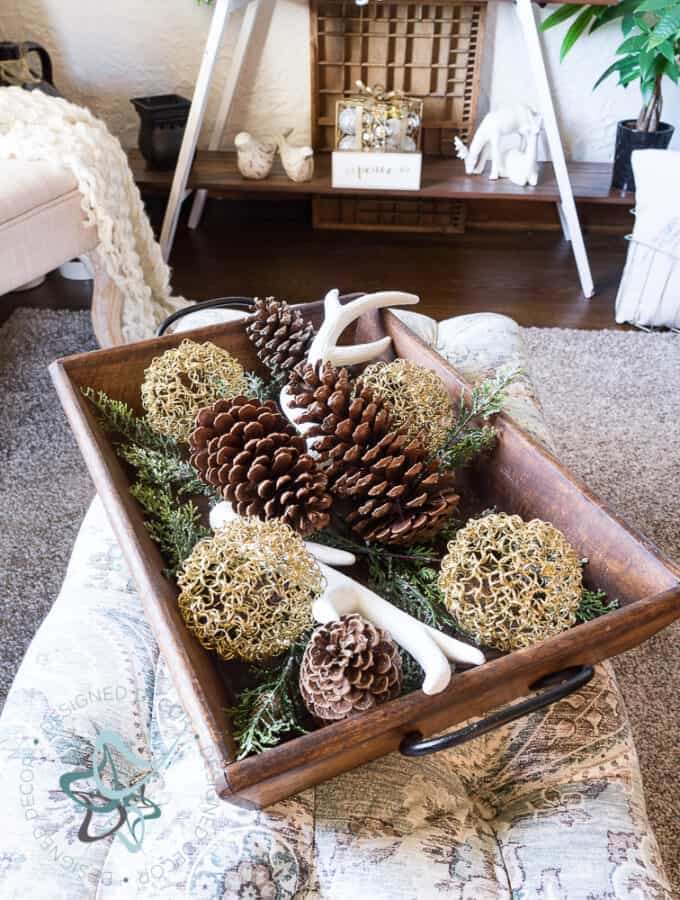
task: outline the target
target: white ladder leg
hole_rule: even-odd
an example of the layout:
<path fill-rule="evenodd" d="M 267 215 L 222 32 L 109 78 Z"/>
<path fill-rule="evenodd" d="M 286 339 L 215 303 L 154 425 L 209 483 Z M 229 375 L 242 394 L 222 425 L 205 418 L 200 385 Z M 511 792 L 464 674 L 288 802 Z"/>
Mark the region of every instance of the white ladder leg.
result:
<path fill-rule="evenodd" d="M 556 205 L 559 218 L 563 234 L 565 241 L 571 241 L 571 236 L 568 223 L 561 203 L 559 201 Z"/>
<path fill-rule="evenodd" d="M 160 240 L 161 251 L 164 259 L 168 260 L 173 244 L 180 212 L 204 117 L 212 79 L 227 20 L 232 7 L 232 0 L 217 0 L 196 83 L 191 107 L 166 209 Z"/>
<path fill-rule="evenodd" d="M 568 172 L 543 56 L 535 18 L 531 0 L 517 0 L 517 10 L 527 48 L 529 59 L 539 96 L 542 117 L 561 200 L 561 219 L 569 235 L 583 293 L 587 299 L 595 292 L 590 267 Z"/>
<path fill-rule="evenodd" d="M 209 150 L 214 151 L 219 150 L 224 132 L 231 112 L 234 97 L 251 39 L 257 13 L 265 0 L 250 0 L 245 10 L 236 45 L 223 90 L 221 104 L 209 144 Z M 188 224 L 191 229 L 197 228 L 200 223 L 207 197 L 207 190 L 199 189 L 196 193 L 192 206 Z"/>

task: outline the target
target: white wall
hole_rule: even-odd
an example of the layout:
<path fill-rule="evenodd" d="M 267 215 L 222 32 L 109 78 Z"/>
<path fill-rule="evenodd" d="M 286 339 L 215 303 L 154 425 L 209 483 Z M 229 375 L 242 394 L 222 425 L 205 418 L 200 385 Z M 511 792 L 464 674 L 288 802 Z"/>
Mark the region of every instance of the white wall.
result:
<path fill-rule="evenodd" d="M 0 0 L 0 39 L 34 39 L 44 44 L 54 56 L 57 83 L 67 96 L 85 104 L 104 118 L 125 145 L 135 144 L 137 120 L 128 98 L 151 93 L 177 92 L 190 97 L 212 12 L 209 7 L 199 6 L 192 0 L 113 0 L 112 4 L 82 0 Z M 309 28 L 307 0 L 277 0 L 270 20 L 262 16 L 257 25 L 255 44 L 226 138 L 228 142 L 241 127 L 263 135 L 292 124 L 300 141 L 309 138 Z M 558 45 L 565 26 L 547 34 L 544 39 L 559 119 L 569 158 L 599 161 L 611 159 L 616 120 L 636 116 L 639 98 L 635 85 L 624 91 L 611 81 L 592 92 L 593 83 L 609 62 L 620 38 L 617 25 L 604 29 L 579 43 L 560 66 Z M 535 101 L 520 30 L 511 3 L 491 4 L 487 39 L 482 109 L 524 100 Z M 664 118 L 680 128 L 680 90 L 667 81 Z M 219 75 L 223 77 L 236 37 L 236 19 L 229 29 L 221 56 Z M 207 116 L 210 123 L 216 112 L 219 92 L 214 92 Z M 675 135 L 674 146 L 680 147 L 680 136 Z"/>

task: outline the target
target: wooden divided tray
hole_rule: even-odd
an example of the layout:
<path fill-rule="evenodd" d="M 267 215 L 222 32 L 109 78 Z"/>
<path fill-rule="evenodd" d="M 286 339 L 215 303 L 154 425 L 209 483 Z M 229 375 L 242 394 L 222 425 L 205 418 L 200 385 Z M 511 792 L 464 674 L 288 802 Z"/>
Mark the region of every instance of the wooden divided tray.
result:
<path fill-rule="evenodd" d="M 183 334 L 67 358 L 53 363 L 50 373 L 136 583 L 148 618 L 201 747 L 212 778 L 222 798 L 246 806 L 263 807 L 366 762 L 398 749 L 407 736 L 429 736 L 532 693 L 538 682 L 553 673 L 589 665 L 632 648 L 680 616 L 680 569 L 660 554 L 656 547 L 617 518 L 554 458 L 505 416 L 499 416 L 500 443 L 490 458 L 470 474 L 474 489 L 485 505 L 554 523 L 588 561 L 585 573 L 587 583 L 619 599 L 621 608 L 526 649 L 501 656 L 478 668 L 456 673 L 445 691 L 433 697 L 416 691 L 363 714 L 337 723 L 238 762 L 227 709 L 232 705 L 228 667 L 202 648 L 183 625 L 176 603 L 178 589 L 162 575 L 164 564 L 144 525 L 142 512 L 129 493 L 129 479 L 80 388 L 100 389 L 140 410 L 140 387 L 146 367 L 160 352 L 181 342 Z M 433 369 L 444 379 L 455 402 L 468 387 L 461 376 L 406 328 L 391 312 L 369 314 L 358 322 L 355 340 L 367 341 L 387 332 L 392 338 L 395 353 Z M 247 368 L 260 369 L 241 321 L 193 332 L 194 340 L 212 340 L 238 357 Z M 321 304 L 306 305 L 305 314 L 319 323 Z"/>

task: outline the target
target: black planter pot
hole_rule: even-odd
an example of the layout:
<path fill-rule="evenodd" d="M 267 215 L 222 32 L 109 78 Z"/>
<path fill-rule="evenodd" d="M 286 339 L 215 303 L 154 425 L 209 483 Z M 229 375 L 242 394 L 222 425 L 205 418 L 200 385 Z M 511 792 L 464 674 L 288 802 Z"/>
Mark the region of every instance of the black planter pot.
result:
<path fill-rule="evenodd" d="M 132 103 L 140 117 L 139 148 L 150 169 L 163 170 L 171 169 L 177 161 L 191 104 L 189 100 L 174 94 L 131 99 Z"/>
<path fill-rule="evenodd" d="M 637 130 L 635 120 L 619 121 L 617 129 L 614 164 L 612 176 L 612 187 L 624 191 L 635 191 L 635 185 L 631 162 L 631 155 L 634 150 L 641 149 L 666 149 L 671 141 L 674 131 L 674 127 L 668 123 L 660 122 L 657 131 L 649 132 Z"/>

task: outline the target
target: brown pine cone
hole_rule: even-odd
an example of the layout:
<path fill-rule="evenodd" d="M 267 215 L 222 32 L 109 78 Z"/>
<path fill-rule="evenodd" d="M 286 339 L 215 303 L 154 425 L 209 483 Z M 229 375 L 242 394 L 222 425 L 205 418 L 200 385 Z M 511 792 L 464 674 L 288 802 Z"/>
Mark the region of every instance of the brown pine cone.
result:
<path fill-rule="evenodd" d="M 255 302 L 255 313 L 246 326 L 247 334 L 254 345 L 258 357 L 274 376 L 285 375 L 306 357 L 314 336 L 314 329 L 312 324 L 304 319 L 299 311 L 292 308 L 285 302 L 270 298 L 263 299 L 257 298 Z"/>
<path fill-rule="evenodd" d="M 296 420 L 297 424 L 310 426 L 305 432 L 324 467 L 332 491 L 336 478 L 356 470 L 356 463 L 362 451 L 381 439 L 389 431 L 390 415 L 383 401 L 375 398 L 369 389 L 356 390 L 347 368 L 337 369 L 329 363 L 314 365 L 304 364 L 295 368 L 291 375 L 288 390 L 293 396 L 291 406 L 302 410 Z"/>
<path fill-rule="evenodd" d="M 428 461 L 427 449 L 419 438 L 411 439 L 404 429 L 392 429 L 389 407 L 359 380 L 354 386 L 346 369 L 337 370 L 329 364 L 297 366 L 291 375 L 289 389 L 293 396 L 292 406 L 303 410 L 296 422 L 312 426 L 304 433 L 314 441 L 312 447 L 319 455 L 319 463 L 329 479 L 329 489 L 336 497 L 352 499 L 352 509 L 347 518 L 354 531 L 367 541 L 406 546 L 434 535 L 455 511 L 459 502 L 453 474 L 440 472 L 437 461 Z"/>
<path fill-rule="evenodd" d="M 230 400 L 220 400 L 199 412 L 189 443 L 192 463 L 204 481 L 217 488 L 238 514 L 263 519 L 280 518 L 300 534 L 307 535 L 328 525 L 332 499 L 327 490 L 327 479 L 307 452 L 305 441 L 283 415 L 274 401 L 263 402 L 240 396 Z"/>
<path fill-rule="evenodd" d="M 336 721 L 370 709 L 399 695 L 403 680 L 401 657 L 397 646 L 386 631 L 382 631 L 356 613 L 316 628 L 304 652 L 300 670 L 300 691 L 308 710 L 317 718 L 325 722 Z"/>

